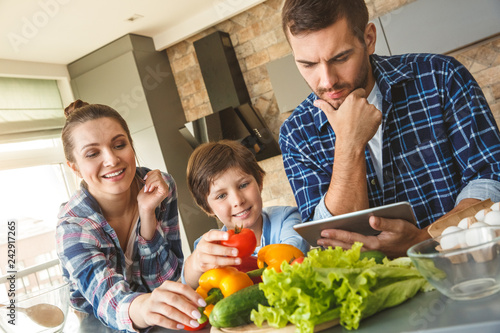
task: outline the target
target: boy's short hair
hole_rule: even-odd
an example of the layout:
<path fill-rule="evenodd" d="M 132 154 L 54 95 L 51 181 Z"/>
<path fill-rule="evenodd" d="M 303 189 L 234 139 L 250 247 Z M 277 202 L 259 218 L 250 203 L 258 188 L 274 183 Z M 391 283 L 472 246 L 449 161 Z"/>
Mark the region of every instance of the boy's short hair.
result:
<path fill-rule="evenodd" d="M 198 206 L 204 210 L 207 214 L 211 215 L 212 211 L 208 204 L 207 198 L 210 192 L 210 187 L 214 180 L 224 172 L 229 169 L 235 167 L 240 169 L 245 173 L 253 176 L 256 180 L 259 186 L 262 187 L 265 171 L 261 168 L 252 152 L 247 148 L 237 141 L 225 140 L 205 143 L 197 147 L 189 158 L 187 169 L 187 181 L 189 189 Z"/>

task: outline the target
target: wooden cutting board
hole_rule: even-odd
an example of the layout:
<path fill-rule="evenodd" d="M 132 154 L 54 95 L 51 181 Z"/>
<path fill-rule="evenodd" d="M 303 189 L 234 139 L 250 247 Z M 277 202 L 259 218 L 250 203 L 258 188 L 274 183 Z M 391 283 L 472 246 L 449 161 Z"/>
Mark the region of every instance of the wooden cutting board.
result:
<path fill-rule="evenodd" d="M 285 333 L 291 333 L 295 332 L 296 326 L 291 324 L 289 324 L 283 328 L 279 329 L 272 328 L 265 323 L 261 328 L 252 323 L 253 324 L 249 324 L 236 327 L 226 328 L 219 328 L 212 327 L 210 333 L 237 333 L 241 332 L 258 333 L 276 332 Z M 338 319 L 320 324 L 315 327 L 314 332 L 319 332 L 328 328 L 335 326 L 339 324 L 339 319 Z"/>

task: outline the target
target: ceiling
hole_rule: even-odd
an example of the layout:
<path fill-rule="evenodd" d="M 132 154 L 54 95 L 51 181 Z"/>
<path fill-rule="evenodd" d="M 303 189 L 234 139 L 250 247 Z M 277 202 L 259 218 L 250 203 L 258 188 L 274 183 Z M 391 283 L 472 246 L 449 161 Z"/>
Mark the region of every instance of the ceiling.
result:
<path fill-rule="evenodd" d="M 216 24 L 226 20 L 266 0 L 0 0 L 0 77 L 43 79 L 56 80 L 62 104 L 67 105 L 74 100 L 67 65 L 129 33 L 151 37 L 158 52 Z M 57 127 L 64 123 L 61 112 L 52 114 L 28 107 L 21 112 L 16 109 L 16 119 L 12 120 L 12 110 L 0 102 L 0 143 L 26 140 L 28 136 L 52 135 L 51 131 L 32 130 L 36 128 Z"/>
<path fill-rule="evenodd" d="M 0 40 L 0 60 L 11 60 L 66 65 L 107 44 L 129 33 L 152 37 L 157 50 L 161 50 L 264 1 L 262 0 L 110 0 L 0 0 Z M 140 17 L 134 21 L 128 20 L 135 16 Z"/>

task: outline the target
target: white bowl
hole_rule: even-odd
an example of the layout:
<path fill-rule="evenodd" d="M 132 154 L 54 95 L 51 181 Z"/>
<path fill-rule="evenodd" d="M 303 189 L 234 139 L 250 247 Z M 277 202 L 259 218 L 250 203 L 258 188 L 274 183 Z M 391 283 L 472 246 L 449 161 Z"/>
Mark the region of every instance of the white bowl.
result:
<path fill-rule="evenodd" d="M 413 246 L 408 251 L 408 255 L 422 275 L 439 291 L 450 298 L 457 300 L 469 300 L 488 296 L 500 291 L 500 226 L 487 226 L 458 231 L 450 233 L 424 241 Z M 451 236 L 457 244 L 452 248 L 443 250 L 441 244 L 448 244 Z"/>
<path fill-rule="evenodd" d="M 67 317 L 69 306 L 69 284 L 66 283 L 20 297 L 17 299 L 13 298 L 14 304 L 8 300 L 2 302 L 3 307 L 0 307 L 0 327 L 7 333 L 45 333 L 62 332 Z M 52 327 L 43 326 L 32 320 L 32 318 L 39 317 L 41 323 Z M 30 309 L 31 317 L 27 315 L 25 309 Z M 59 322 L 59 317 L 61 320 L 60 324 L 53 326 L 54 321 Z"/>

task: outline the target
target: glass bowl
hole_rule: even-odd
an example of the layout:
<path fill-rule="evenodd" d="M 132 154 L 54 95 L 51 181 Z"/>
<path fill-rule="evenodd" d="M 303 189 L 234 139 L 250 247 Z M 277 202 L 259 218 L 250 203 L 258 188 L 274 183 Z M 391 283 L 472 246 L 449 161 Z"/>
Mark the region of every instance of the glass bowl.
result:
<path fill-rule="evenodd" d="M 0 303 L 0 327 L 4 332 L 9 333 L 31 332 L 36 333 L 44 332 L 45 333 L 62 332 L 67 317 L 69 306 L 69 284 L 66 283 L 25 295 L 13 300 L 15 306 L 11 305 L 10 300 Z"/>
<path fill-rule="evenodd" d="M 488 296 L 500 291 L 500 226 L 484 226 L 486 227 L 471 228 L 453 232 L 430 239 L 417 244 L 408 249 L 407 253 L 420 273 L 439 291 L 451 299 L 460 300 L 467 300 L 476 299 Z"/>

